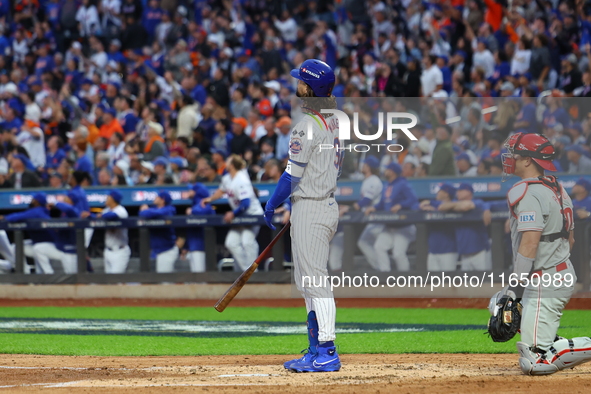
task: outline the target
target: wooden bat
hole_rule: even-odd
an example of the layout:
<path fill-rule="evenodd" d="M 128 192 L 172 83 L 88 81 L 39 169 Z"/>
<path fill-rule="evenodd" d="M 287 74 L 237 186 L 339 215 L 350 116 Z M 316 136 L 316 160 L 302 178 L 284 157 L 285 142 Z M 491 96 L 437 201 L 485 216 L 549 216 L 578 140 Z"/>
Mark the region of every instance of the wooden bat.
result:
<path fill-rule="evenodd" d="M 223 312 L 229 304 L 244 286 L 256 270 L 258 266 L 268 254 L 277 242 L 284 234 L 290 226 L 290 222 L 288 222 L 278 233 L 264 250 L 246 270 L 236 279 L 232 285 L 226 292 L 217 302 L 214 307 L 219 312 Z"/>

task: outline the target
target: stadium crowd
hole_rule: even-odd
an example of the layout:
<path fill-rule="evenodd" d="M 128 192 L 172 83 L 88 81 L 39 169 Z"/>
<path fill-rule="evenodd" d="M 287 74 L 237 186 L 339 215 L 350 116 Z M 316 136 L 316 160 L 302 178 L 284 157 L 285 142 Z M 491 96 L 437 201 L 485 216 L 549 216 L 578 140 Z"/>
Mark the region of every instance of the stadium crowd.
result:
<path fill-rule="evenodd" d="M 591 171 L 589 152 L 591 125 L 586 97 L 591 96 L 590 50 L 591 5 L 585 2 L 513 0 L 510 7 L 504 0 L 403 1 L 146 0 L 20 0 L 0 2 L 0 188 L 21 188 L 43 186 L 64 187 L 74 170 L 90 172 L 92 185 L 180 184 L 194 182 L 219 182 L 230 153 L 244 157 L 252 180 L 277 181 L 286 161 L 295 85 L 287 72 L 307 58 L 320 58 L 336 70 L 337 80 L 333 95 L 367 100 L 360 111 L 373 112 L 382 97 L 423 98 L 405 108 L 422 114 L 420 125 L 412 130 L 419 141 L 405 140 L 402 135 L 392 142 L 408 148 L 400 153 L 370 152 L 345 158 L 344 178 L 361 179 L 363 158 L 374 154 L 381 162 L 382 173 L 391 161 L 402 165 L 405 177 L 500 174 L 502 142 L 512 131 L 543 131 L 558 146 L 560 171 L 583 174 Z M 368 116 L 362 130 L 376 129 L 376 117 Z"/>

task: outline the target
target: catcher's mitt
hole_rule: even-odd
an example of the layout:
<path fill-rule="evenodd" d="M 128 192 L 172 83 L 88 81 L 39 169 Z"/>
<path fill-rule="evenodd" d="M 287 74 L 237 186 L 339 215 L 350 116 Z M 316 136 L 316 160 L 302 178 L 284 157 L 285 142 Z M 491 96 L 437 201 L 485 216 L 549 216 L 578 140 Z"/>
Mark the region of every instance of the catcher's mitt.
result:
<path fill-rule="evenodd" d="M 515 301 L 510 295 L 503 295 L 496 303 L 494 309 L 488 323 L 488 333 L 494 342 L 506 342 L 512 339 L 516 334 L 520 327 L 522 306 L 519 299 Z"/>

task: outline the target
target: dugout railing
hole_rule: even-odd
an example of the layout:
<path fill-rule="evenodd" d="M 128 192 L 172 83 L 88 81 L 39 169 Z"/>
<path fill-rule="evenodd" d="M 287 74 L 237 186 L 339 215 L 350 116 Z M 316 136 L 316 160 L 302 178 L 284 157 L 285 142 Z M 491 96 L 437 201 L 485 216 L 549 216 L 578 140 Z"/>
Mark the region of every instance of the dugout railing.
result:
<path fill-rule="evenodd" d="M 224 223 L 222 215 L 211 216 L 176 216 L 158 219 L 131 218 L 111 221 L 100 219 L 75 219 L 59 218 L 48 220 L 35 219 L 16 223 L 0 222 L 0 228 L 13 233 L 16 260 L 15 273 L 0 275 L 0 283 L 23 284 L 58 284 L 111 283 L 158 283 L 162 282 L 185 283 L 232 283 L 238 276 L 239 272 L 221 272 L 217 270 L 217 227 L 253 225 L 265 225 L 261 216 L 246 216 L 235 218 L 232 223 Z M 359 212 L 346 213 L 340 219 L 344 234 L 343 271 L 352 274 L 358 273 L 354 261 L 359 236 L 366 223 L 380 223 L 402 225 L 414 224 L 417 229 L 415 245 L 415 268 L 406 275 L 427 275 L 427 263 L 429 224 L 449 223 L 451 232 L 454 224 L 482 222 L 482 212 L 475 211 L 463 213 L 402 211 L 398 213 L 377 212 L 366 216 Z M 197 226 L 204 227 L 206 262 L 206 272 L 200 273 L 183 272 L 159 273 L 151 271 L 149 228 L 169 227 L 190 229 Z M 85 228 L 105 229 L 122 227 L 138 229 L 139 255 L 139 271 L 121 274 L 89 273 L 86 268 Z M 78 264 L 78 274 L 62 274 L 40 275 L 24 273 L 24 249 L 25 231 L 70 229 L 76 232 Z M 505 229 L 508 211 L 492 212 L 492 221 L 488 231 L 491 239 L 492 273 L 496 276 L 511 269 L 511 258 L 507 250 L 508 239 Z M 577 220 L 575 228 L 575 243 L 571 258 L 576 270 L 578 278 L 584 289 L 588 289 L 591 283 L 590 270 L 590 250 L 591 220 Z M 251 283 L 290 283 L 292 274 L 283 267 L 285 237 L 274 246 L 272 254 L 274 261 L 269 271 L 259 270 L 251 279 Z M 386 276 L 391 273 L 371 273 L 377 276 Z"/>

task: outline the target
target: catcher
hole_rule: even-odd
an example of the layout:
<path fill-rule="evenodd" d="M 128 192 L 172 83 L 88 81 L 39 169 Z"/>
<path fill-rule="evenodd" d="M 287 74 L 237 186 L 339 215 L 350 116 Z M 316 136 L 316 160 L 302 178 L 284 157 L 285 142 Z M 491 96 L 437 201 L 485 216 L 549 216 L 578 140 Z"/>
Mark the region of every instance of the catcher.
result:
<path fill-rule="evenodd" d="M 514 253 L 514 274 L 519 280 L 519 284 L 495 295 L 490 306 L 492 316 L 489 321 L 489 331 L 494 341 L 509 341 L 520 327 L 521 340 L 517 345 L 520 357 L 519 364 L 524 374 L 535 375 L 546 375 L 584 363 L 591 360 L 591 339 L 587 337 L 568 339 L 556 336 L 562 312 L 573 293 L 576 276 L 569 258 L 574 239 L 573 234 L 573 205 L 570 198 L 554 176 L 545 176 L 544 171 L 556 171 L 554 164 L 555 148 L 544 135 L 516 133 L 506 140 L 504 145 L 508 152 L 503 154 L 503 179 L 513 174 L 523 179 L 512 187 L 508 194 L 511 217 L 511 235 Z"/>

